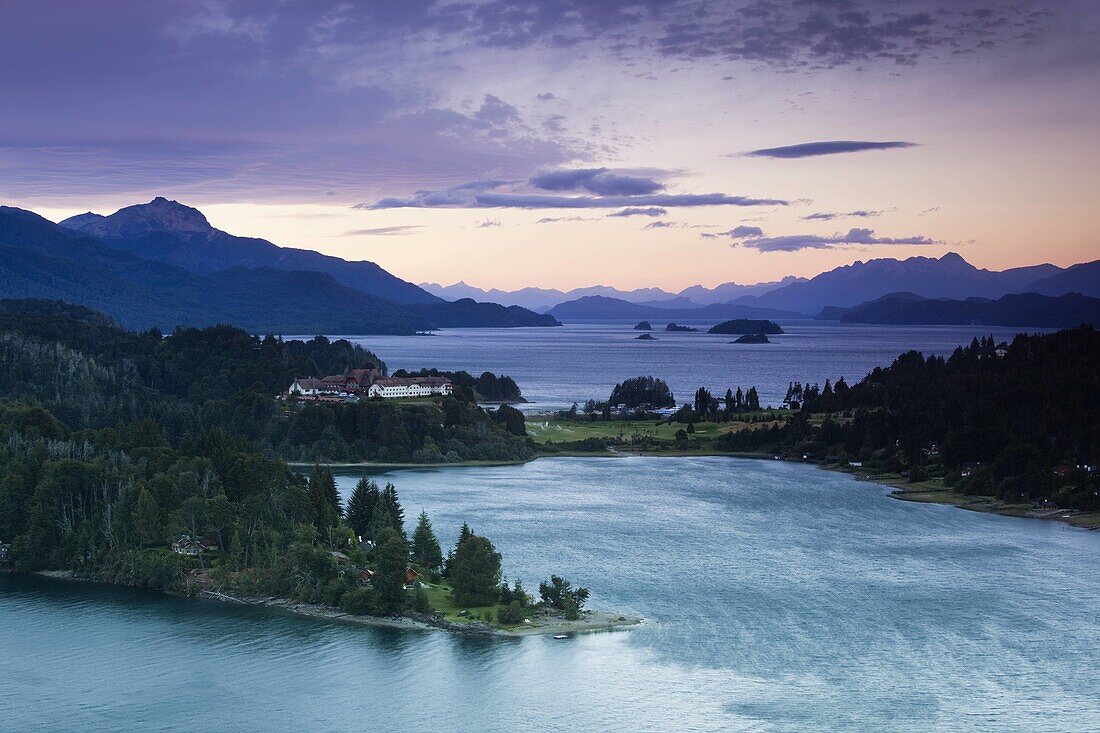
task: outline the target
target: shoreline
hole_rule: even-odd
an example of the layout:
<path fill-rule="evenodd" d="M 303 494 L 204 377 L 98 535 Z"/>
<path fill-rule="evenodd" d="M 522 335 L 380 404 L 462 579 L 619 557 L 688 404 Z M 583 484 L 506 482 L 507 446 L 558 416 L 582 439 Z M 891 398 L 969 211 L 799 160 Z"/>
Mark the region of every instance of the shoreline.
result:
<path fill-rule="evenodd" d="M 412 613 L 408 615 L 388 617 L 350 614 L 330 606 L 306 603 L 278 597 L 237 597 L 211 590 L 203 590 L 194 596 L 167 590 L 145 589 L 164 595 L 267 608 L 310 618 L 406 631 L 441 632 L 463 635 L 501 638 L 554 635 L 572 636 L 578 634 L 619 631 L 642 625 L 646 621 L 642 617 L 595 610 L 583 611 L 580 619 L 570 620 L 544 612 L 532 614 L 536 620 L 529 625 L 512 628 L 497 628 L 483 622 L 452 622 L 431 614 Z M 80 575 L 74 570 L 39 570 L 27 574 L 51 579 L 123 587 L 132 587 Z"/>
<path fill-rule="evenodd" d="M 857 480 L 875 483 L 893 488 L 888 497 L 902 501 L 952 506 L 969 511 L 995 514 L 1017 518 L 1062 522 L 1076 528 L 1088 531 L 1100 531 L 1100 512 L 1078 512 L 1074 510 L 1053 510 L 1037 512 L 1027 505 L 1006 504 L 988 496 L 958 494 L 947 487 L 930 485 L 934 482 L 909 483 L 900 476 L 867 474 L 845 467 L 791 460 L 786 462 L 812 465 L 821 470 L 847 473 Z M 435 464 L 352 462 L 341 463 L 321 462 L 317 464 L 339 471 L 362 469 L 384 472 L 399 470 L 488 467 L 521 465 L 542 459 L 573 457 L 608 459 L 631 457 L 719 457 L 758 460 L 776 460 L 772 453 L 724 452 L 705 449 L 677 449 L 654 451 L 628 449 L 610 449 L 604 453 L 569 451 L 539 454 L 527 459 L 504 461 L 471 461 Z M 308 467 L 315 464 L 304 462 L 287 462 L 290 467 Z"/>

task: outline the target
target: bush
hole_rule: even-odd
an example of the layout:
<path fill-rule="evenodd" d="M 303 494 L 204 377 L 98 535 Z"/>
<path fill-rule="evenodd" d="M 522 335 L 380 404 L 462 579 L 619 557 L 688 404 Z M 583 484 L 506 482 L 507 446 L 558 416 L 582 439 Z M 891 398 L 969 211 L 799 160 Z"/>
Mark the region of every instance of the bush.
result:
<path fill-rule="evenodd" d="M 432 610 L 427 594 L 418 583 L 413 594 L 412 606 L 413 610 L 422 613 L 430 613 Z"/>
<path fill-rule="evenodd" d="M 357 615 L 378 615 L 380 608 L 380 604 L 375 591 L 370 588 L 359 588 L 345 592 L 340 598 L 338 607 L 346 613 Z"/>
<path fill-rule="evenodd" d="M 338 578 L 328 582 L 324 587 L 321 595 L 323 604 L 334 607 L 339 606 L 341 599 L 345 593 L 350 590 L 350 583 L 343 578 Z"/>
<path fill-rule="evenodd" d="M 507 625 L 515 625 L 522 622 L 524 613 L 524 608 L 518 601 L 514 600 L 499 609 L 497 617 L 500 624 Z"/>

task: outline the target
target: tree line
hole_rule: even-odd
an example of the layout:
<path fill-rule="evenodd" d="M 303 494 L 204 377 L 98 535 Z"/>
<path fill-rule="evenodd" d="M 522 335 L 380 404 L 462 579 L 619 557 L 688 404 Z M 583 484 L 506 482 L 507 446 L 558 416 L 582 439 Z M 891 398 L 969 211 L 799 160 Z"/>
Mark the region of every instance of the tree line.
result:
<path fill-rule="evenodd" d="M 867 468 L 903 473 L 913 481 L 938 476 L 963 493 L 993 496 L 1009 502 L 1050 502 L 1063 507 L 1087 510 L 1100 508 L 1100 488 L 1095 467 L 1100 459 L 1100 337 L 1090 325 L 1043 335 L 1019 334 L 1002 350 L 988 336 L 956 349 L 949 357 L 928 356 L 912 351 L 902 354 L 889 367 L 877 368 L 851 387 L 842 378 L 823 386 L 794 383 L 788 393 L 790 407 L 799 409 L 783 425 L 727 433 L 716 440 L 716 447 L 733 451 L 763 451 L 861 463 Z"/>
<path fill-rule="evenodd" d="M 515 460 L 530 457 L 531 449 L 524 435 L 517 434 L 476 406 L 477 396 L 468 389 L 430 403 L 404 406 L 365 400 L 357 404 L 282 405 L 273 399 L 297 376 L 341 373 L 358 368 L 386 369 L 380 358 L 356 344 L 319 336 L 307 341 L 255 336 L 233 327 L 182 328 L 166 336 L 155 329 L 139 333 L 125 331 L 101 314 L 79 306 L 39 301 L 5 301 L 0 307 L 0 397 L 43 406 L 68 427 L 81 430 L 151 420 L 172 446 L 213 426 L 256 442 L 265 450 L 291 460 L 325 460 L 435 463 L 468 460 Z M 482 380 L 503 389 L 515 382 L 503 376 Z"/>

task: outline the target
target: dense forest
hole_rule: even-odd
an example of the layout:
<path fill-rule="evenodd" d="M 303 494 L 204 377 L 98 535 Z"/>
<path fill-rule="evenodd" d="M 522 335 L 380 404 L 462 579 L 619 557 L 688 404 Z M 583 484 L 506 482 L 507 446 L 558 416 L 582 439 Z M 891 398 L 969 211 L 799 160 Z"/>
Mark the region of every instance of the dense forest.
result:
<path fill-rule="evenodd" d="M 93 429 L 150 421 L 171 446 L 215 428 L 254 442 L 260 450 L 291 460 L 362 460 L 427 463 L 468 460 L 512 460 L 530 457 L 527 441 L 509 432 L 478 406 L 472 390 L 458 391 L 454 396 L 407 405 L 371 400 L 352 403 L 283 405 L 272 398 L 286 389 L 295 376 L 340 373 L 363 367 L 386 368 L 376 355 L 345 340 L 332 341 L 321 336 L 305 341 L 253 336 L 234 327 L 182 328 L 167 336 L 154 329 L 139 333 L 123 330 L 100 312 L 50 301 L 0 301 L 0 399 L 24 401 L 43 407 L 70 430 Z M 504 376 L 472 381 L 502 390 L 515 386 L 513 380 Z"/>
<path fill-rule="evenodd" d="M 66 569 L 101 580 L 187 592 L 207 590 L 250 596 L 278 596 L 337 607 L 358 614 L 435 613 L 423 589 L 407 590 L 410 567 L 449 586 L 446 603 L 487 606 L 483 620 L 508 625 L 537 606 L 575 616 L 588 592 L 548 584 L 541 603 L 518 586 L 501 585 L 501 558 L 488 540 L 465 529 L 445 559 L 426 514 L 409 537 L 396 489 L 363 479 L 344 507 L 330 470 L 315 466 L 308 480 L 283 459 L 327 457 L 426 462 L 529 457 L 531 450 L 522 429 L 522 415 L 507 405 L 489 413 L 479 408 L 469 387 L 452 396 L 399 405 L 375 399 L 352 404 L 297 404 L 274 399 L 296 374 L 324 374 L 385 365 L 372 353 L 342 340 L 285 341 L 272 337 L 257 338 L 235 328 L 179 329 L 168 337 L 156 331 L 128 332 L 104 315 L 82 307 L 47 301 L 4 301 L 0 303 L 0 542 L 11 548 L 7 559 L 19 570 Z M 515 385 L 509 378 L 490 376 L 492 385 Z"/>
<path fill-rule="evenodd" d="M 276 597 L 329 606 L 357 615 L 423 614 L 425 618 L 438 618 L 437 604 L 482 607 L 480 620 L 508 626 L 537 610 L 577 618 L 588 592 L 556 577 L 540 586 L 541 603 L 517 583 L 510 587 L 502 582 L 502 559 L 490 540 L 463 527 L 453 548 L 445 558 L 429 517 L 422 512 L 410 537 L 395 486 L 362 479 L 344 506 L 331 471 L 315 466 L 308 480 L 279 460 L 257 451 L 254 445 L 214 428 L 172 447 L 152 421 L 96 430 L 71 431 L 42 407 L 0 401 L 0 541 L 11 541 L 9 561 L 18 570 L 64 569 L 92 579 L 187 593 L 212 592 L 240 597 Z M 431 599 L 415 578 L 423 577 L 448 595 Z"/>
<path fill-rule="evenodd" d="M 716 448 L 731 451 L 763 451 L 787 455 L 802 455 L 838 463 L 856 461 L 866 468 L 904 473 L 912 482 L 939 476 L 961 493 L 992 496 L 1016 503 L 1049 501 L 1059 506 L 1085 510 L 1100 509 L 1100 486 L 1095 468 L 1100 458 L 1100 335 L 1090 325 L 1045 335 L 1019 335 L 1002 350 L 989 338 L 974 341 L 945 358 L 909 352 L 898 357 L 889 367 L 878 368 L 850 387 L 842 378 L 825 386 L 793 384 L 786 402 L 798 410 L 781 426 L 728 432 L 715 441 Z"/>

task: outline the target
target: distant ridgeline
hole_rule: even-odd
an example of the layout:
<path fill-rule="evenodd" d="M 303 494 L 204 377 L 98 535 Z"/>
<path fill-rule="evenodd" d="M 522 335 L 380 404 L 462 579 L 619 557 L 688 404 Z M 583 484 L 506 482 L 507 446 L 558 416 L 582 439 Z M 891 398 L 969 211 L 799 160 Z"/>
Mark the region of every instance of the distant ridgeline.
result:
<path fill-rule="evenodd" d="M 559 326 L 555 318 L 518 307 L 462 300 L 449 303 L 389 273 L 373 262 L 349 262 L 308 250 L 284 249 L 264 240 L 235 236 L 213 228 L 198 210 L 159 197 L 146 204 L 128 207 L 108 217 L 85 213 L 57 225 L 29 211 L 0 205 L 0 297 L 62 299 L 103 311 L 128 328 L 198 326 L 231 323 L 255 333 L 412 334 L 419 331 L 459 326 L 474 327 Z"/>
<path fill-rule="evenodd" d="M 275 400 L 297 376 L 312 374 L 343 374 L 355 369 L 386 368 L 380 358 L 356 344 L 319 336 L 307 341 L 258 338 L 234 327 L 182 328 L 165 337 L 156 329 L 140 333 L 123 330 L 106 316 L 83 307 L 48 301 L 0 301 L 0 399 L 43 408 L 37 412 L 11 406 L 18 414 L 44 417 L 52 432 L 68 437 L 80 431 L 105 431 L 122 445 L 177 446 L 196 441 L 241 441 L 240 446 L 291 460 L 371 460 L 389 462 L 432 462 L 471 460 L 513 460 L 531 455 L 525 440 L 509 431 L 503 420 L 478 408 L 472 392 L 411 405 L 365 400 L 352 404 L 309 404 L 289 409 Z M 484 382 L 501 391 L 519 388 L 503 375 Z M 138 438 L 122 437 L 136 431 Z"/>
<path fill-rule="evenodd" d="M 907 473 L 911 481 L 939 475 L 962 493 L 988 495 L 1015 502 L 1050 500 L 1060 506 L 1087 510 L 1100 508 L 1096 466 L 1100 460 L 1100 334 L 1089 325 L 1045 335 L 1018 335 L 1011 343 L 998 346 L 990 337 L 956 350 L 949 358 L 925 357 L 914 351 L 900 355 L 890 367 L 876 369 L 852 387 L 840 379 L 823 387 L 794 384 L 788 394 L 788 405 L 802 408 L 782 425 L 726 433 L 715 440 L 715 447 L 730 451 L 755 451 L 811 457 L 841 463 L 858 460 L 867 469 Z"/>
<path fill-rule="evenodd" d="M 954 299 L 921 297 L 912 293 L 902 292 L 893 294 L 849 308 L 827 307 L 814 318 L 818 320 L 838 320 L 845 323 L 949 325 L 968 324 L 997 325 L 1021 327 L 1064 328 L 1087 322 L 1100 323 L 1100 299 L 1073 293 L 1053 297 L 1032 293 L 1006 295 L 996 300 L 981 298 Z"/>

